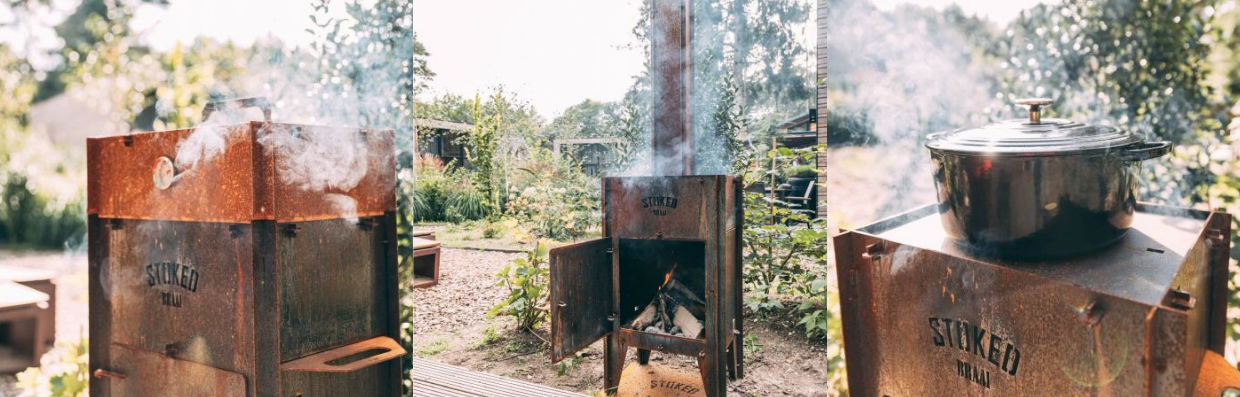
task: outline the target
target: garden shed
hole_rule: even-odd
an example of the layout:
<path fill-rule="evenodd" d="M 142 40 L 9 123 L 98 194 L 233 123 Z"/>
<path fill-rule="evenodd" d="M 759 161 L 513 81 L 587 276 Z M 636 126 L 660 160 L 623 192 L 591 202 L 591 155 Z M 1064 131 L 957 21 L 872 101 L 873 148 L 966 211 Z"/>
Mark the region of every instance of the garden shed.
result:
<path fill-rule="evenodd" d="M 463 143 L 460 138 L 465 137 L 475 126 L 471 124 L 440 120 L 419 118 L 415 120 L 415 151 L 421 156 L 431 156 L 440 160 L 446 164 L 454 160 L 459 167 L 468 165 Z"/>

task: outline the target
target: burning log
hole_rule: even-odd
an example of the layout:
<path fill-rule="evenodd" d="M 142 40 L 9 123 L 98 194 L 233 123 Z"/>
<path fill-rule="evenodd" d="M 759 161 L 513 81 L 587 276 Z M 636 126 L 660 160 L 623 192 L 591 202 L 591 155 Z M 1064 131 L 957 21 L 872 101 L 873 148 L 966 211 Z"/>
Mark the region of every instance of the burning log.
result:
<path fill-rule="evenodd" d="M 690 289 L 674 279 L 674 268 L 668 274 L 663 285 L 658 289 L 653 299 L 630 324 L 630 328 L 647 332 L 693 338 L 697 338 L 705 327 L 700 317 L 704 317 L 704 300 Z"/>

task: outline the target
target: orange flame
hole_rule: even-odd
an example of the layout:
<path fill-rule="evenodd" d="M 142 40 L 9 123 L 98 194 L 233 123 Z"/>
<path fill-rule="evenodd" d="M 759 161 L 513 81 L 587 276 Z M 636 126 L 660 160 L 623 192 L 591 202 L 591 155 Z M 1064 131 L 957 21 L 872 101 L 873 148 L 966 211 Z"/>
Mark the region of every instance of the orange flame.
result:
<path fill-rule="evenodd" d="M 672 275 L 674 271 L 677 266 L 677 264 L 673 264 L 673 267 L 665 274 L 665 278 L 664 282 L 660 285 L 659 289 L 662 290 L 670 281 L 672 277 Z"/>

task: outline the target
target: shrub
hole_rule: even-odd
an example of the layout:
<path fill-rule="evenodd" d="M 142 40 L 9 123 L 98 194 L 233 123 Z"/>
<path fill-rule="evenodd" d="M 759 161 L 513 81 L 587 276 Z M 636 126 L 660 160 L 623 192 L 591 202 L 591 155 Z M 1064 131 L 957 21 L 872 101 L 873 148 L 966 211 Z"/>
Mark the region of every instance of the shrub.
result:
<path fill-rule="evenodd" d="M 587 176 L 569 162 L 555 157 L 547 150 L 536 154 L 527 165 L 514 175 L 507 202 L 506 215 L 517 222 L 522 229 L 536 239 L 551 239 L 559 241 L 567 241 L 579 238 L 599 224 L 600 183 L 598 179 Z"/>
<path fill-rule="evenodd" d="M 777 310 L 788 310 L 783 303 L 785 299 L 800 302 L 791 310 L 802 316 L 799 324 L 805 327 L 805 334 L 811 338 L 826 338 L 832 313 L 828 310 L 826 265 L 828 260 L 827 244 L 829 236 L 825 218 L 811 218 L 812 212 L 794 211 L 778 200 L 771 200 L 762 193 L 746 191 L 744 199 L 745 211 L 745 227 L 743 232 L 745 248 L 743 276 L 746 304 L 755 313 Z M 815 148 L 795 150 L 782 148 L 766 153 L 776 159 L 776 164 L 786 167 L 781 173 L 791 174 L 789 165 L 812 158 Z M 770 171 L 753 166 L 747 173 L 745 180 L 758 181 Z M 751 164 L 770 164 L 769 160 L 757 161 L 757 152 L 747 152 Z"/>
<path fill-rule="evenodd" d="M 470 183 L 443 185 L 443 214 L 444 220 L 455 223 L 482 219 L 486 217 L 489 211 L 487 210 L 485 194 Z"/>
<path fill-rule="evenodd" d="M 818 171 L 816 167 L 812 165 L 798 165 L 787 169 L 784 173 L 788 178 L 816 178 L 818 175 Z"/>
<path fill-rule="evenodd" d="M 432 158 L 425 158 L 416 165 L 413 187 L 411 216 L 415 222 L 435 222 L 446 221 L 456 223 L 487 218 L 489 212 L 484 194 L 476 185 L 469 171 L 461 169 L 450 164 L 445 165 Z"/>
<path fill-rule="evenodd" d="M 519 330 L 533 331 L 547 319 L 547 311 L 540 306 L 547 302 L 549 269 L 547 265 L 548 248 L 541 240 L 533 250 L 529 251 L 525 258 L 517 258 L 496 275 L 500 280 L 497 285 L 506 287 L 509 293 L 504 299 L 488 311 L 488 317 L 492 318 L 498 315 L 514 316 Z"/>
<path fill-rule="evenodd" d="M 88 340 L 83 338 L 78 341 L 60 341 L 40 359 L 40 367 L 32 367 L 22 372 L 17 375 L 17 384 L 21 392 L 17 397 L 84 397 L 88 396 L 89 376 Z"/>

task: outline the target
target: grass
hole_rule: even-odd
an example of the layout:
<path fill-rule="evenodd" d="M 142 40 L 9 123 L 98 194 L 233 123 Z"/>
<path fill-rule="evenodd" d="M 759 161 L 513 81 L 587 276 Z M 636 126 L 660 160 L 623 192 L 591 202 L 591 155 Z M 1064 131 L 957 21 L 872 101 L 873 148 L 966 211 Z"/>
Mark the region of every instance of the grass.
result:
<path fill-rule="evenodd" d="M 495 323 L 489 323 L 487 327 L 484 331 L 483 338 L 477 342 L 474 346 L 475 349 L 484 348 L 482 347 L 488 346 L 495 342 L 499 340 L 498 332 L 497 331 L 497 327 Z"/>
<path fill-rule="evenodd" d="M 437 338 L 430 341 L 425 345 L 417 348 L 417 353 L 419 357 L 426 357 L 438 354 L 448 349 L 449 345 L 448 341 L 443 338 Z"/>

